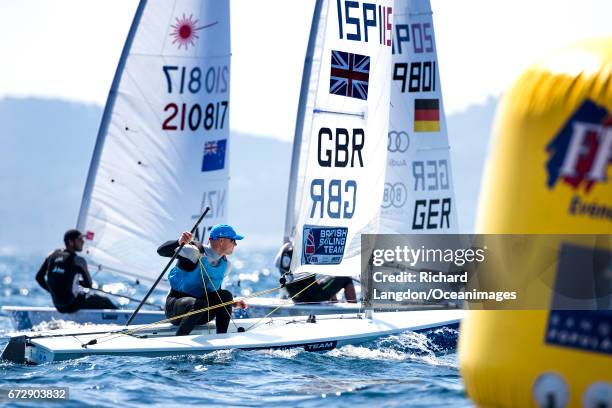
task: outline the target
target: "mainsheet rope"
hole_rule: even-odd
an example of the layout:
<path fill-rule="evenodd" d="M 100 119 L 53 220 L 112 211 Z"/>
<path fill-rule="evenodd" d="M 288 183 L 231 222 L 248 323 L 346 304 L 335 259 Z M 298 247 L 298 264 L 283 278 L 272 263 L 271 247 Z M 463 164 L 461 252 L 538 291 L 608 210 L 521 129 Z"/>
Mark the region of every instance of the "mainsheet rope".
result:
<path fill-rule="evenodd" d="M 206 286 L 202 272 L 203 271 L 205 272 L 208 279 L 212 287 L 214 288 L 214 284 L 211 278 L 203 264 L 201 260 L 201 254 L 198 259 L 200 270 L 200 276 L 202 277 L 202 281 L 204 289 L 206 296 L 207 304 L 210 305 Z M 232 313 L 228 309 L 224 307 L 224 309 L 229 316 L 231 321 L 234 325 L 238 332 L 238 327 L 233 318 Z M 208 329 L 208 333 L 210 334 L 210 311 L 207 311 L 208 315 L 207 317 L 208 319 L 207 325 Z M 215 292 L 218 297 L 220 302 L 224 302 L 223 301 L 217 289 Z M 224 274 L 223 280 L 227 275 L 227 270 Z"/>
<path fill-rule="evenodd" d="M 81 347 L 85 348 L 88 346 L 112 340 L 114 338 L 122 336 L 129 336 L 133 334 L 157 325 L 170 322 L 175 320 L 216 309 L 222 307 L 232 304 L 236 301 L 234 300 L 230 301 L 192 311 L 176 316 L 151 323 L 132 329 L 124 329 L 121 331 L 113 332 L 95 339 L 93 339 L 86 343 L 81 344 Z M 243 300 L 253 298 L 264 295 L 283 288 L 284 285 L 251 294 L 242 298 Z M 312 282 L 294 295 L 289 298 L 292 299 L 298 296 L 310 287 L 321 280 L 321 278 Z M 249 330 L 257 325 L 272 313 L 268 313 L 266 317 L 262 318 L 256 323 L 249 327 Z M 302 280 L 314 276 L 314 274 L 310 274 L 296 281 Z M 281 305 L 274 309 L 273 312 L 284 306 L 287 305 Z M 100 340 L 105 339 L 104 341 Z"/>

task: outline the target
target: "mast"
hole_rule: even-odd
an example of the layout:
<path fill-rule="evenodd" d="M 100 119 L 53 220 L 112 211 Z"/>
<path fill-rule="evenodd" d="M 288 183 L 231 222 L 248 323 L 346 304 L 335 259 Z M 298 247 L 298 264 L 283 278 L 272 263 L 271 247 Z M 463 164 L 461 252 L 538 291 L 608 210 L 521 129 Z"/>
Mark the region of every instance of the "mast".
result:
<path fill-rule="evenodd" d="M 288 195 L 284 235 L 283 242 L 289 242 L 294 227 L 295 214 L 294 214 L 300 151 L 302 142 L 302 136 L 304 125 L 305 112 L 308 95 L 314 51 L 319 27 L 319 23 L 322 6 L 324 0 L 316 0 L 311 26 L 309 38 L 303 71 L 299 101 L 294 137 L 289 180 Z"/>
<path fill-rule="evenodd" d="M 85 222 L 90 205 L 91 197 L 95 180 L 99 165 L 100 159 L 114 106 L 118 93 L 118 89 L 126 62 L 140 21 L 147 2 L 147 0 L 141 0 L 139 4 L 120 57 L 107 100 L 101 121 L 90 165 L 87 179 L 84 190 L 80 209 L 77 222 L 77 227 L 82 233 L 85 226 Z"/>

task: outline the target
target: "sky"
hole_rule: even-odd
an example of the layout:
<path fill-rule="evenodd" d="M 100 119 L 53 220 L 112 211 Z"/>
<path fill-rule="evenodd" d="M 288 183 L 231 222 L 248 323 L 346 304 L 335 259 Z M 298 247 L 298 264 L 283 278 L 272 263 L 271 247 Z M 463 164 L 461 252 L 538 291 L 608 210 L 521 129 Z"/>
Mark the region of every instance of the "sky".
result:
<path fill-rule="evenodd" d="M 524 68 L 547 52 L 579 40 L 605 35 L 612 36 L 612 0 L 432 0 L 441 81 L 447 115 L 461 111 L 472 105 L 484 102 L 489 95 L 499 96 L 509 87 Z M 137 5 L 137 0 L 0 0 L 0 97 L 48 97 L 104 105 L 122 47 Z M 231 114 L 230 125 L 232 131 L 264 136 L 288 141 L 292 140 L 303 64 L 314 0 L 231 0 L 232 54 Z"/>

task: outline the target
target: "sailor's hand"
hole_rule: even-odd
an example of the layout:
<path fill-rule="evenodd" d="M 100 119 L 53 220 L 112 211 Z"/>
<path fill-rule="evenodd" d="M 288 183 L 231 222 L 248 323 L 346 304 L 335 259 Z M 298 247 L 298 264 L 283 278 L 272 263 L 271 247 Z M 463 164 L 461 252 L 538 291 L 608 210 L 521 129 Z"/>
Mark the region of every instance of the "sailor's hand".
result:
<path fill-rule="evenodd" d="M 191 232 L 186 231 L 182 233 L 178 241 L 180 245 L 187 244 L 190 242 L 191 242 L 193 236 L 191 233 Z"/>
<path fill-rule="evenodd" d="M 242 299 L 237 299 L 239 300 L 234 301 L 233 306 L 239 308 L 243 309 L 247 309 L 248 307 L 247 303 Z"/>

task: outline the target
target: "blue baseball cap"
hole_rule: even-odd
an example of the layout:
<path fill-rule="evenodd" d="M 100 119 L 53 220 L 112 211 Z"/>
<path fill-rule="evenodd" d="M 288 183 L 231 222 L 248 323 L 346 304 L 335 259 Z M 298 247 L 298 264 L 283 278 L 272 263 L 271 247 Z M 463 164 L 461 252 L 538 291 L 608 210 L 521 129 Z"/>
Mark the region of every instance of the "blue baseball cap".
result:
<path fill-rule="evenodd" d="M 242 240 L 244 237 L 236 233 L 236 232 L 230 225 L 224 224 L 218 224 L 213 226 L 210 232 L 210 239 L 215 240 L 219 238 L 225 238 L 237 240 Z"/>

